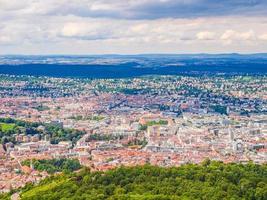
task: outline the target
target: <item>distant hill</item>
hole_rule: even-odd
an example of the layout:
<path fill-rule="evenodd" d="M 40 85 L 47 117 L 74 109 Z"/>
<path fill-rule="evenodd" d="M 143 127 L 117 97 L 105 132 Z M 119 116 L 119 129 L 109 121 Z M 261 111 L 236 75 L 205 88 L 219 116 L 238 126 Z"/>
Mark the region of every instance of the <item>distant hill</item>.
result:
<path fill-rule="evenodd" d="M 105 172 L 96 172 L 90 173 L 87 169 L 83 170 L 77 174 L 53 176 L 43 181 L 36 186 L 29 185 L 23 189 L 21 194 L 22 200 L 102 200 L 199 200 L 220 200 L 224 199 L 241 200 L 267 200 L 267 165 L 257 165 L 250 163 L 246 165 L 236 164 L 227 164 L 206 160 L 200 165 L 196 165 L 190 164 L 179 167 L 165 168 L 150 166 L 143 166 L 128 168 L 124 167 Z"/>
<path fill-rule="evenodd" d="M 147 75 L 201 75 L 206 74 L 210 75 L 221 74 L 231 75 L 242 74 L 248 74 L 267 75 L 267 54 L 253 54 L 249 55 L 231 54 L 200 54 L 184 55 L 152 54 L 150 55 L 130 55 L 126 56 L 116 55 L 88 56 L 0 56 L 0 74 L 21 75 L 46 76 L 59 77 L 70 77 L 93 78 L 120 78 L 133 77 Z"/>

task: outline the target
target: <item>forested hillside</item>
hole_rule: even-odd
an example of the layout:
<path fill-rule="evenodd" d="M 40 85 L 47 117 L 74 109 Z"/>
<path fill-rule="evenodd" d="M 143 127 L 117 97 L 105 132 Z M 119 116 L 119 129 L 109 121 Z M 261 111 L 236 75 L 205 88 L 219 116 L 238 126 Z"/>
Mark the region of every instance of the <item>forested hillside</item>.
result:
<path fill-rule="evenodd" d="M 227 199 L 236 200 L 240 199 L 255 200 L 267 200 L 267 165 L 257 165 L 250 163 L 246 165 L 236 164 L 224 164 L 220 162 L 211 162 L 207 160 L 200 165 L 196 165 L 190 164 L 175 168 L 164 168 L 152 166 L 143 166 L 128 168 L 124 167 L 105 172 L 90 172 L 87 168 L 76 174 L 61 175 L 48 178 L 43 181 L 37 186 L 28 185 L 21 193 L 22 200 L 92 200 L 162 200 L 185 200 L 189 199 L 217 200 Z"/>

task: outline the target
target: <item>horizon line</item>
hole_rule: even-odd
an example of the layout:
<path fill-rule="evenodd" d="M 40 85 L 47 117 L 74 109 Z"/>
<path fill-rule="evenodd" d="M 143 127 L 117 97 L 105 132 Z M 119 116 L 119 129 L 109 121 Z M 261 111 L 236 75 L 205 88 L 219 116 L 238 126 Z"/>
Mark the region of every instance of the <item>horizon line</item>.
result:
<path fill-rule="evenodd" d="M 57 54 L 0 54 L 0 56 L 141 56 L 148 55 L 146 56 L 161 55 L 174 55 L 181 56 L 206 55 L 215 55 L 213 56 L 220 55 L 237 55 L 241 56 L 252 55 L 267 55 L 267 52 L 259 53 L 260 52 L 250 53 L 242 53 L 230 52 L 228 53 L 149 53 L 125 54 L 115 53 L 97 54 Z"/>

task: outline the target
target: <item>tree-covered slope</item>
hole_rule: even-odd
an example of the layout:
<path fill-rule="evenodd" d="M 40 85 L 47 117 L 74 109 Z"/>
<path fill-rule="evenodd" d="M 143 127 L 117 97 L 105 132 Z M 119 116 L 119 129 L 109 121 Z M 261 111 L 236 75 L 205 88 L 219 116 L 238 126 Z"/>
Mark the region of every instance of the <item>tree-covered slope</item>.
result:
<path fill-rule="evenodd" d="M 186 165 L 176 168 L 163 168 L 151 166 L 147 166 L 127 168 L 124 167 L 106 172 L 90 172 L 87 170 L 83 170 L 77 174 L 66 175 L 62 175 L 51 177 L 43 181 L 37 186 L 29 186 L 25 187 L 21 194 L 22 200 L 96 200 L 108 199 L 111 200 L 158 200 L 201 199 L 214 200 L 229 199 L 236 200 L 240 199 L 259 200 L 267 200 L 267 165 L 256 165 L 251 163 L 246 165 L 236 164 L 225 164 L 218 162 L 211 162 L 207 161 L 200 165 Z"/>

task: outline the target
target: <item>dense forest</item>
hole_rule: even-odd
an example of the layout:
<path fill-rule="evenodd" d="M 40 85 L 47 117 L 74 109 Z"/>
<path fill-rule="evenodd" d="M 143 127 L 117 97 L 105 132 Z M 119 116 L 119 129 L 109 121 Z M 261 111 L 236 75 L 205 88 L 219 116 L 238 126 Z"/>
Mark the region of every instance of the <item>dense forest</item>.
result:
<path fill-rule="evenodd" d="M 153 166 L 123 167 L 105 172 L 91 172 L 87 169 L 82 170 L 78 173 L 60 175 L 51 177 L 43 180 L 38 186 L 28 185 L 22 190 L 21 195 L 22 200 L 93 200 L 187 200 L 220 200 L 224 199 L 235 200 L 267 200 L 267 165 L 258 165 L 251 163 L 245 165 L 239 164 L 225 164 L 218 162 L 206 160 L 201 165 L 189 164 L 178 167 L 164 168 Z"/>

